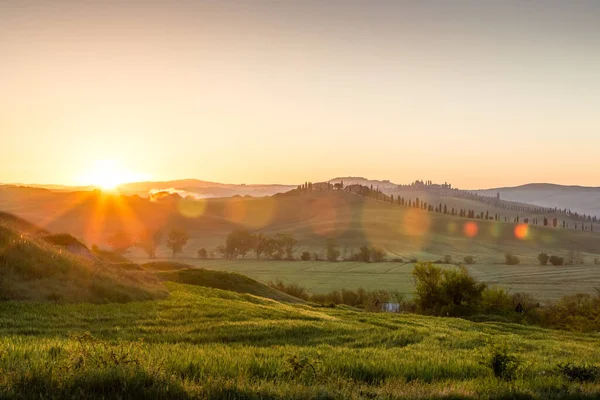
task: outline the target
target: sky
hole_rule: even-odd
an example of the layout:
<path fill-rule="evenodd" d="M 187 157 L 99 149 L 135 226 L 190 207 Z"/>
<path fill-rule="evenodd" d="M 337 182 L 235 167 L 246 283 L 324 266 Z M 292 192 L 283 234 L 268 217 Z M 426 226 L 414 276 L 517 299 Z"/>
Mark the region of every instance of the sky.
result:
<path fill-rule="evenodd" d="M 540 182 L 600 186 L 600 1 L 507 0 L 499 1 L 310 1 L 182 1 L 125 2 L 3 0 L 0 4 L 0 183 L 94 184 L 110 165 L 108 179 L 131 180 L 163 180 L 190 178 L 229 183 L 298 183 L 351 175 L 407 183 L 421 178 L 472 189 Z"/>

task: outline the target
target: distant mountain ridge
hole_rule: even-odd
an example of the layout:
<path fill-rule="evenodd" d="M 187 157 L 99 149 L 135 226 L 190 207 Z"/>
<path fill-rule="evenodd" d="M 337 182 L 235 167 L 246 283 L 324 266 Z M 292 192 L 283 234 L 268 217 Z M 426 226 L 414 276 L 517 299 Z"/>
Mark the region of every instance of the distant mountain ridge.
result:
<path fill-rule="evenodd" d="M 470 191 L 472 192 L 487 196 L 495 196 L 499 193 L 501 199 L 509 201 L 532 204 L 544 207 L 553 207 L 564 209 L 569 209 L 575 212 L 598 216 L 600 215 L 600 187 L 573 186 L 569 186 L 547 183 L 532 183 L 519 186 L 476 190 Z"/>
<path fill-rule="evenodd" d="M 520 186 L 470 190 L 463 189 L 468 192 L 494 197 L 499 193 L 502 200 L 545 207 L 567 209 L 583 214 L 600 216 L 600 187 L 590 187 L 575 185 L 564 185 L 548 183 L 529 183 Z M 180 179 L 168 181 L 151 181 L 126 183 L 118 186 L 118 191 L 122 194 L 149 197 L 161 192 L 178 195 L 184 198 L 209 198 L 243 196 L 262 197 L 286 192 L 295 189 L 298 185 L 282 184 L 230 184 L 192 179 Z M 345 186 L 356 184 L 376 188 L 387 194 L 397 194 L 402 186 L 389 180 L 379 180 L 356 176 L 345 176 L 323 181 L 333 184 L 343 182 Z M 37 185 L 0 185 L 6 187 L 35 187 L 53 191 L 83 191 L 96 189 L 92 186 Z"/>

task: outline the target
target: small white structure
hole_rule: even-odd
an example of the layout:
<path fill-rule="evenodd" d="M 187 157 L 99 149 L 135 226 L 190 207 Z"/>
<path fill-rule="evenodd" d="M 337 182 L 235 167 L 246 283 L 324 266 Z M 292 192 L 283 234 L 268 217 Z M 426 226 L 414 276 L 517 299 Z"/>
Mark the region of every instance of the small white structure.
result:
<path fill-rule="evenodd" d="M 382 303 L 381 306 L 382 311 L 386 312 L 399 313 L 400 311 L 400 304 L 398 303 Z"/>

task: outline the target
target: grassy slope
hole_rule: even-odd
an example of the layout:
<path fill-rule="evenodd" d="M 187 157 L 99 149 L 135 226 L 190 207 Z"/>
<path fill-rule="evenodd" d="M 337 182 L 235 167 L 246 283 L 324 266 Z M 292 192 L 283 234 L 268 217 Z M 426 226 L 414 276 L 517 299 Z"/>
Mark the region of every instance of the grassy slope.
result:
<path fill-rule="evenodd" d="M 153 270 L 158 278 L 163 281 L 167 281 L 207 287 L 231 291 L 238 293 L 244 293 L 283 302 L 294 303 L 301 303 L 302 301 L 294 297 L 281 292 L 259 282 L 244 275 L 234 273 L 203 269 L 191 269 L 191 265 L 161 262 L 144 264 L 142 267 L 148 270 Z"/>
<path fill-rule="evenodd" d="M 583 335 L 501 323 L 474 323 L 458 319 L 434 318 L 410 315 L 372 314 L 311 307 L 307 305 L 285 305 L 271 300 L 208 288 L 169 283 L 170 297 L 163 300 L 138 303 L 97 305 L 87 304 L 54 304 L 0 303 L 0 369 L 0 398 L 95 398 L 99 397 L 152 398 L 293 398 L 527 398 L 598 398 L 600 385 L 572 383 L 558 375 L 555 367 L 558 362 L 597 362 L 600 356 L 600 338 L 596 335 Z M 511 383 L 501 382 L 492 377 L 490 369 L 480 364 L 481 353 L 489 341 L 507 343 L 523 360 L 522 377 Z M 297 374 L 292 371 L 289 356 L 304 358 L 314 366 L 316 374 L 309 367 Z M 104 344 L 77 336 L 86 331 L 102 340 Z"/>
<path fill-rule="evenodd" d="M 16 299 L 40 301 L 46 300 L 75 301 L 90 301 L 94 302 L 143 300 L 166 296 L 166 290 L 152 275 L 145 272 L 129 272 L 115 266 L 104 265 L 70 253 L 62 248 L 52 245 L 41 238 L 28 235 L 13 228 L 16 224 L 0 222 L 0 299 Z"/>

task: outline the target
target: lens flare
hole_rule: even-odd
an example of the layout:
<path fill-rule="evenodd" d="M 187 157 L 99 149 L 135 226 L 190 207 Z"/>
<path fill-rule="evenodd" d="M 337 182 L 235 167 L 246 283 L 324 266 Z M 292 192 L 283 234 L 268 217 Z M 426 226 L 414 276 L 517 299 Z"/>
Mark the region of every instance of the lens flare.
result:
<path fill-rule="evenodd" d="M 454 234 L 457 232 L 458 228 L 456 222 L 451 221 L 453 222 L 449 222 L 447 226 L 447 230 L 449 234 Z"/>
<path fill-rule="evenodd" d="M 529 226 L 526 224 L 520 224 L 516 226 L 514 230 L 514 234 L 517 239 L 524 240 L 528 238 L 529 234 Z"/>
<path fill-rule="evenodd" d="M 311 221 L 313 231 L 318 235 L 328 237 L 337 237 L 348 230 L 351 219 L 349 215 L 350 210 L 347 202 L 341 197 L 332 197 L 318 197 L 311 205 L 311 211 L 315 217 Z"/>
<path fill-rule="evenodd" d="M 426 235 L 429 231 L 431 222 L 430 218 L 429 213 L 421 210 L 415 209 L 408 209 L 405 213 L 403 222 L 404 234 L 411 236 L 416 236 L 418 237 Z"/>
<path fill-rule="evenodd" d="M 468 222 L 464 224 L 463 230 L 466 236 L 470 237 L 474 237 L 477 236 L 479 228 L 477 224 L 474 222 Z"/>
<path fill-rule="evenodd" d="M 225 204 L 224 213 L 224 217 L 237 223 L 244 221 L 247 213 L 247 209 L 245 201 L 242 199 L 235 198 L 230 200 Z"/>
<path fill-rule="evenodd" d="M 200 216 L 205 213 L 206 205 L 206 200 L 201 199 L 197 199 L 193 200 L 184 199 L 177 203 L 177 207 L 180 214 L 186 217 L 191 218 L 195 218 Z"/>
<path fill-rule="evenodd" d="M 502 230 L 502 226 L 501 223 L 496 222 L 490 225 L 490 235 L 494 238 L 499 238 L 501 234 Z"/>

